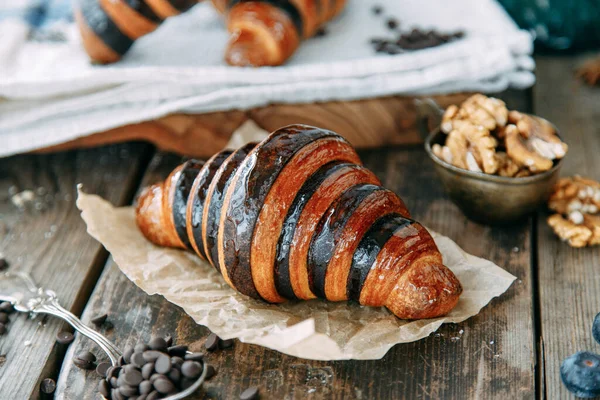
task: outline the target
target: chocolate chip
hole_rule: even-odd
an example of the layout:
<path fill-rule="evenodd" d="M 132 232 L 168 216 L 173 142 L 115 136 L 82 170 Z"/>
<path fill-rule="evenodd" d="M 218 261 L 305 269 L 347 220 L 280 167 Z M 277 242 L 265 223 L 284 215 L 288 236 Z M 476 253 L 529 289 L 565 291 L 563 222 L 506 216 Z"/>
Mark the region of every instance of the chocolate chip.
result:
<path fill-rule="evenodd" d="M 101 314 L 94 317 L 90 320 L 94 325 L 99 326 L 105 323 L 107 319 L 107 314 Z"/>
<path fill-rule="evenodd" d="M 176 389 L 175 388 L 174 384 L 165 377 L 162 377 L 154 381 L 153 385 L 156 390 L 160 393 L 164 394 L 168 394 L 174 391 Z"/>
<path fill-rule="evenodd" d="M 0 311 L 9 314 L 13 312 L 14 312 L 14 306 L 9 302 L 8 301 L 0 303 Z"/>
<path fill-rule="evenodd" d="M 173 344 L 173 337 L 169 334 L 165 336 L 164 339 L 167 346 L 167 347 L 171 347 Z"/>
<path fill-rule="evenodd" d="M 160 393 L 156 391 L 152 391 L 151 394 L 150 392 L 146 398 L 146 400 L 156 400 L 160 398 Z"/>
<path fill-rule="evenodd" d="M 148 394 L 153 390 L 153 386 L 151 382 L 148 380 L 143 380 L 139 385 L 139 390 L 140 394 Z"/>
<path fill-rule="evenodd" d="M 325 27 L 321 27 L 316 31 L 315 36 L 316 37 L 322 37 L 326 36 L 328 32 L 327 31 Z"/>
<path fill-rule="evenodd" d="M 149 348 L 153 350 L 162 351 L 166 351 L 169 346 L 168 346 L 166 341 L 163 338 L 157 337 L 152 339 L 151 340 L 148 344 Z"/>
<path fill-rule="evenodd" d="M 168 353 L 170 356 L 174 356 L 183 357 L 185 356 L 188 349 L 189 348 L 185 345 L 175 345 L 177 346 L 172 346 L 168 348 Z"/>
<path fill-rule="evenodd" d="M 208 380 L 212 378 L 217 372 L 215 368 L 211 365 L 206 365 L 206 374 L 205 379 Z"/>
<path fill-rule="evenodd" d="M 143 353 L 143 357 L 146 362 L 153 362 L 160 357 L 163 353 L 159 351 L 153 350 L 148 350 Z"/>
<path fill-rule="evenodd" d="M 124 350 L 122 355 L 125 362 L 126 363 L 131 363 L 131 358 L 134 352 L 134 350 L 132 346 L 126 346 Z"/>
<path fill-rule="evenodd" d="M 118 360 L 117 362 L 118 366 L 122 366 L 126 364 L 126 362 L 123 356 L 121 355 Z"/>
<path fill-rule="evenodd" d="M 376 5 L 372 7 L 372 12 L 376 15 L 381 15 L 383 12 L 383 7 L 378 5 Z"/>
<path fill-rule="evenodd" d="M 205 355 L 204 354 L 204 353 L 197 352 L 195 353 L 186 354 L 184 358 L 186 359 L 184 360 L 195 361 L 203 361 Z M 181 363 L 182 365 L 183 361 L 183 359 Z"/>
<path fill-rule="evenodd" d="M 145 351 L 149 350 L 149 348 L 146 344 L 142 343 L 138 344 L 134 347 L 134 352 L 137 353 L 142 353 Z"/>
<path fill-rule="evenodd" d="M 57 333 L 56 337 L 56 341 L 60 344 L 66 345 L 71 344 L 74 340 L 74 335 L 70 332 L 64 331 L 62 331 Z"/>
<path fill-rule="evenodd" d="M 257 400 L 259 397 L 259 389 L 256 387 L 250 387 L 242 392 L 240 395 L 240 400 Z"/>
<path fill-rule="evenodd" d="M 127 371 L 124 376 L 124 382 L 128 385 L 132 386 L 136 386 L 138 385 L 144 380 L 142 375 L 140 371 L 136 369 L 128 371 Z"/>
<path fill-rule="evenodd" d="M 182 366 L 181 369 L 182 374 L 186 377 L 191 378 L 196 378 L 201 374 L 202 370 L 202 366 L 199 362 L 195 361 L 185 361 Z"/>
<path fill-rule="evenodd" d="M 134 387 L 126 385 L 123 385 L 119 387 L 119 392 L 125 397 L 129 397 L 134 396 L 138 394 L 138 390 L 137 387 Z"/>
<path fill-rule="evenodd" d="M 2 335 L 6 333 L 6 327 L 4 323 L 0 323 L 0 335 Z"/>
<path fill-rule="evenodd" d="M 398 29 L 399 24 L 398 20 L 394 18 L 389 18 L 386 23 L 388 28 L 392 30 L 395 30 L 397 27 Z"/>
<path fill-rule="evenodd" d="M 172 365 L 171 362 L 171 358 L 163 353 L 156 361 L 155 364 L 155 371 L 160 374 L 167 374 L 170 370 Z"/>
<path fill-rule="evenodd" d="M 108 382 L 106 380 L 102 379 L 99 383 L 98 385 L 98 389 L 101 395 L 105 397 L 106 398 L 108 398 L 110 394 L 110 386 Z"/>
<path fill-rule="evenodd" d="M 76 366 L 82 369 L 85 369 L 90 370 L 95 368 L 95 364 L 96 358 L 91 352 L 87 351 L 83 351 L 78 354 L 78 355 L 74 357 L 73 362 Z"/>
<path fill-rule="evenodd" d="M 154 370 L 154 363 L 151 362 L 146 364 L 142 367 L 142 375 L 144 379 L 149 379 L 152 374 L 153 374 Z"/>
<path fill-rule="evenodd" d="M 56 383 L 53 379 L 49 378 L 45 378 L 41 383 L 40 386 L 40 390 L 43 395 L 49 395 L 54 393 L 56 389 Z"/>
<path fill-rule="evenodd" d="M 0 323 L 7 323 L 9 319 L 8 316 L 8 314 L 3 312 L 0 312 Z"/>
<path fill-rule="evenodd" d="M 116 366 L 109 368 L 109 370 L 107 372 L 107 378 L 109 378 L 109 379 L 114 377 L 114 378 L 118 377 L 122 368 L 118 366 Z"/>
<path fill-rule="evenodd" d="M 180 381 L 181 377 L 181 373 L 178 369 L 174 368 L 170 370 L 167 375 L 170 380 L 175 383 L 177 383 Z"/>
<path fill-rule="evenodd" d="M 4 270 L 8 269 L 9 265 L 8 261 L 5 258 L 1 257 L 0 260 L 0 271 L 4 271 Z"/>
<path fill-rule="evenodd" d="M 146 394 L 142 394 L 136 398 L 134 399 L 137 400 L 145 400 L 147 399 L 147 395 Z M 134 398 L 132 397 L 131 399 L 133 400 Z"/>
<path fill-rule="evenodd" d="M 204 345 L 205 347 L 208 351 L 214 351 L 218 349 L 219 342 L 219 338 L 216 334 L 212 333 L 211 333 L 206 340 Z"/>
<path fill-rule="evenodd" d="M 118 385 L 118 379 L 116 377 L 112 377 L 109 381 L 111 386 L 113 387 L 117 387 Z"/>
<path fill-rule="evenodd" d="M 230 339 L 226 339 L 228 340 L 221 340 L 220 343 L 220 348 L 225 349 L 231 348 L 234 344 L 234 340 Z"/>
<path fill-rule="evenodd" d="M 141 353 L 137 352 L 132 355 L 131 359 L 131 363 L 136 366 L 140 368 L 143 368 L 146 363 L 147 362 L 151 362 L 154 360 L 151 360 L 144 355 L 147 351 L 143 353 Z"/>
<path fill-rule="evenodd" d="M 0 304 L 0 311 L 4 312 L 8 314 L 13 313 L 11 312 L 15 311 L 15 307 L 10 302 L 6 301 L 1 303 Z"/>
<path fill-rule="evenodd" d="M 180 368 L 183 363 L 184 363 L 184 359 L 180 357 L 174 356 L 176 357 L 171 357 L 171 362 L 174 367 L 179 368 Z"/>
<path fill-rule="evenodd" d="M 120 393 L 118 389 L 113 389 L 111 393 L 112 397 L 113 400 L 126 400 L 126 398 Z"/>
<path fill-rule="evenodd" d="M 155 383 L 153 382 L 160 378 L 164 378 L 164 376 L 160 374 L 156 373 L 152 375 L 151 376 L 149 380 L 151 383 Z"/>
<path fill-rule="evenodd" d="M 111 364 L 107 362 L 102 362 L 97 365 L 96 370 L 97 374 L 104 378 L 108 377 L 107 376 L 107 373 L 110 368 L 112 368 Z"/>

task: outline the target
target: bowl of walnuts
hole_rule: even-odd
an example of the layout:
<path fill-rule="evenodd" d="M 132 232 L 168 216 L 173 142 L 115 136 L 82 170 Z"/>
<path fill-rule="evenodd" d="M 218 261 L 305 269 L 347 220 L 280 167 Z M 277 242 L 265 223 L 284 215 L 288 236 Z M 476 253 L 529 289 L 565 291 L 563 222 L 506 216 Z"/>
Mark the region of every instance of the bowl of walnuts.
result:
<path fill-rule="evenodd" d="M 508 224 L 524 218 L 547 202 L 558 179 L 562 161 L 569 147 L 561 139 L 556 127 L 545 119 L 521 112 L 508 110 L 504 101 L 476 93 L 460 105 L 449 106 L 445 111 L 439 110 L 442 117 L 438 128 L 428 134 L 425 143 L 426 151 L 434 162 L 435 168 L 449 196 L 470 219 L 487 224 Z"/>

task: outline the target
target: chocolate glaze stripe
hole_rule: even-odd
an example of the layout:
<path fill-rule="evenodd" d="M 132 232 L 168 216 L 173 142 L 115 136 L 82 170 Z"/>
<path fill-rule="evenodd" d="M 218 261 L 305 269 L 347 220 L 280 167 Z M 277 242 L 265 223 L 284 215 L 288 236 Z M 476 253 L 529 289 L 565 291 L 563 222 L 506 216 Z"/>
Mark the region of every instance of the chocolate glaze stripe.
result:
<path fill-rule="evenodd" d="M 125 54 L 133 44 L 133 40 L 126 36 L 117 26 L 100 6 L 97 0 L 79 0 L 81 13 L 85 22 L 94 33 L 110 48 L 117 53 L 121 55 Z"/>
<path fill-rule="evenodd" d="M 158 16 L 148 5 L 144 0 L 122 0 L 126 3 L 133 9 L 139 12 L 143 16 L 153 22 L 160 23 L 164 20 Z"/>
<path fill-rule="evenodd" d="M 176 9 L 181 12 L 184 12 L 188 10 L 202 0 L 168 0 L 169 3 Z"/>
<path fill-rule="evenodd" d="M 286 215 L 280 236 L 277 246 L 277 253 L 274 271 L 276 288 L 278 293 L 283 297 L 290 299 L 297 299 L 292 286 L 290 279 L 289 263 L 290 251 L 297 223 L 305 206 L 320 185 L 330 176 L 342 169 L 354 166 L 353 164 L 334 161 L 323 166 L 318 170 L 306 181 L 298 192 Z"/>
<path fill-rule="evenodd" d="M 383 187 L 370 184 L 360 184 L 351 187 L 342 194 L 329 208 L 320 221 L 311 240 L 308 258 L 308 272 L 310 289 L 317 297 L 326 299 L 325 290 L 325 279 L 328 265 L 333 255 L 339 238 L 343 233 L 345 225 L 357 207 L 369 196 L 375 192 L 381 190 L 385 190 Z"/>
<path fill-rule="evenodd" d="M 180 239 L 188 249 L 190 246 L 190 242 L 187 234 L 186 221 L 186 211 L 188 198 L 194 181 L 204 164 L 204 161 L 195 160 L 191 159 L 184 163 L 175 185 L 175 190 L 172 208 L 174 224 L 177 233 Z"/>
<path fill-rule="evenodd" d="M 203 232 L 202 219 L 204 207 L 208 189 L 212 180 L 222 163 L 232 154 L 232 150 L 225 150 L 218 153 L 208 160 L 194 181 L 193 188 L 189 198 L 186 212 L 189 223 L 187 233 L 192 245 L 201 258 L 206 259 L 206 250 L 203 244 Z"/>
<path fill-rule="evenodd" d="M 206 200 L 209 203 L 205 205 L 203 220 L 204 234 L 203 232 L 204 245 L 208 259 L 220 273 L 221 269 L 218 258 L 218 249 L 216 245 L 219 223 L 224 201 L 225 194 L 234 174 L 248 154 L 257 145 L 256 141 L 245 145 L 237 150 L 228 158 L 222 164 L 219 168 L 214 177 L 208 192 Z"/>
<path fill-rule="evenodd" d="M 414 221 L 394 213 L 383 216 L 377 220 L 363 237 L 354 253 L 347 283 L 347 298 L 350 300 L 359 301 L 361 291 L 368 275 L 371 270 L 378 255 L 389 239 L 399 230 L 414 223 Z"/>
<path fill-rule="evenodd" d="M 285 12 L 289 16 L 297 30 L 299 37 L 303 37 L 304 30 L 303 25 L 303 19 L 301 14 L 297 7 L 288 0 L 230 0 L 228 7 L 230 9 L 236 5 L 241 3 L 250 2 L 260 2 L 269 4 Z"/>
<path fill-rule="evenodd" d="M 330 131 L 302 125 L 290 125 L 274 132 L 251 152 L 239 168 L 227 192 L 224 206 L 226 211 L 222 218 L 219 230 L 219 236 L 225 239 L 219 241 L 220 251 L 220 265 L 226 265 L 226 279 L 240 292 L 251 297 L 260 298 L 253 281 L 250 266 L 250 251 L 254 229 L 262 206 L 270 188 L 285 165 L 298 151 L 308 144 L 319 139 L 338 135 Z"/>

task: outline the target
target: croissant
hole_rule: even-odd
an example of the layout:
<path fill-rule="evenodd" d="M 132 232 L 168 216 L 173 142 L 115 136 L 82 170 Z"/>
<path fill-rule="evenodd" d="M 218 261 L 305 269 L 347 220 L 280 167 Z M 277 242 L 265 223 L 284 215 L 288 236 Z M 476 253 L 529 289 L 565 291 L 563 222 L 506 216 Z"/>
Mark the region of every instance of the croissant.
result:
<path fill-rule="evenodd" d="M 75 11 L 75 17 L 81 36 L 83 45 L 91 60 L 98 63 L 110 63 L 118 61 L 129 49 L 133 44 L 135 40 L 155 30 L 164 19 L 186 11 L 198 2 L 198 0 L 77 0 Z"/>
<path fill-rule="evenodd" d="M 430 318 L 446 314 L 456 305 L 462 290 L 460 283 L 453 273 L 443 265 L 441 255 L 428 231 L 411 217 L 403 201 L 393 192 L 382 187 L 377 177 L 362 165 L 356 152 L 346 140 L 331 131 L 302 125 L 292 125 L 277 130 L 260 143 L 250 143 L 235 151 L 224 150 L 203 163 L 192 159 L 177 167 L 165 181 L 145 189 L 139 197 L 136 212 L 137 223 L 145 237 L 158 245 L 191 249 L 213 266 L 231 287 L 245 295 L 272 303 L 279 303 L 289 299 L 307 300 L 317 298 L 333 301 L 351 300 L 367 306 L 384 306 L 401 319 Z"/>
<path fill-rule="evenodd" d="M 322 25 L 341 12 L 347 0 L 213 0 L 213 5 L 221 12 L 227 14 L 227 26 L 231 35 L 226 52 L 225 60 L 231 65 L 240 66 L 274 66 L 283 64 L 295 51 L 298 47 L 301 39 L 313 36 Z"/>

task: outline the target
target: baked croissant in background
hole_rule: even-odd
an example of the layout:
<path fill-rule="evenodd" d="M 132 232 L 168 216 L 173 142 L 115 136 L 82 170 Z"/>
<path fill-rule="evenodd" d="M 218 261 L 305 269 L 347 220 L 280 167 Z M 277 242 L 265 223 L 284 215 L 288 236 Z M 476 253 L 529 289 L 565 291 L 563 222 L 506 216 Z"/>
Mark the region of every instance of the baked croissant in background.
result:
<path fill-rule="evenodd" d="M 225 16 L 231 37 L 224 58 L 229 64 L 237 66 L 274 66 L 283 64 L 297 49 L 301 40 L 313 36 L 321 26 L 339 13 L 345 5 L 345 0 L 213 0 L 214 7 Z M 129 49 L 137 39 L 155 30 L 164 19 L 186 11 L 201 0 L 78 0 L 75 15 L 85 49 L 92 61 L 99 63 L 110 63 L 118 61 Z"/>
<path fill-rule="evenodd" d="M 137 39 L 155 30 L 164 19 L 186 11 L 196 4 L 199 0 L 77 0 L 75 8 L 75 19 L 78 25 L 84 48 L 92 61 L 99 63 L 112 63 L 118 61 L 129 49 Z"/>
<path fill-rule="evenodd" d="M 302 39 L 312 37 L 322 25 L 330 20 L 343 10 L 346 0 L 263 0 L 255 1 L 233 0 L 212 0 L 213 4 L 218 11 L 226 15 L 227 27 L 231 35 L 225 54 L 225 58 L 228 64 L 238 66 L 275 66 L 283 64 L 297 49 Z"/>
<path fill-rule="evenodd" d="M 401 319 L 431 318 L 446 314 L 457 304 L 462 288 L 456 277 L 442 262 L 442 257 L 428 231 L 411 218 L 403 202 L 395 193 L 380 186 L 378 178 L 362 165 L 356 152 L 346 140 L 331 131 L 300 125 L 292 125 L 277 130 L 260 143 L 250 143 L 235 151 L 223 150 L 204 163 L 193 160 L 178 166 L 165 181 L 147 188 L 139 197 L 136 213 L 137 224 L 148 239 L 158 245 L 191 249 L 217 269 L 229 285 L 243 294 L 272 303 L 279 303 L 289 299 L 307 299 L 319 298 L 335 301 L 353 300 L 368 306 L 384 306 Z"/>

